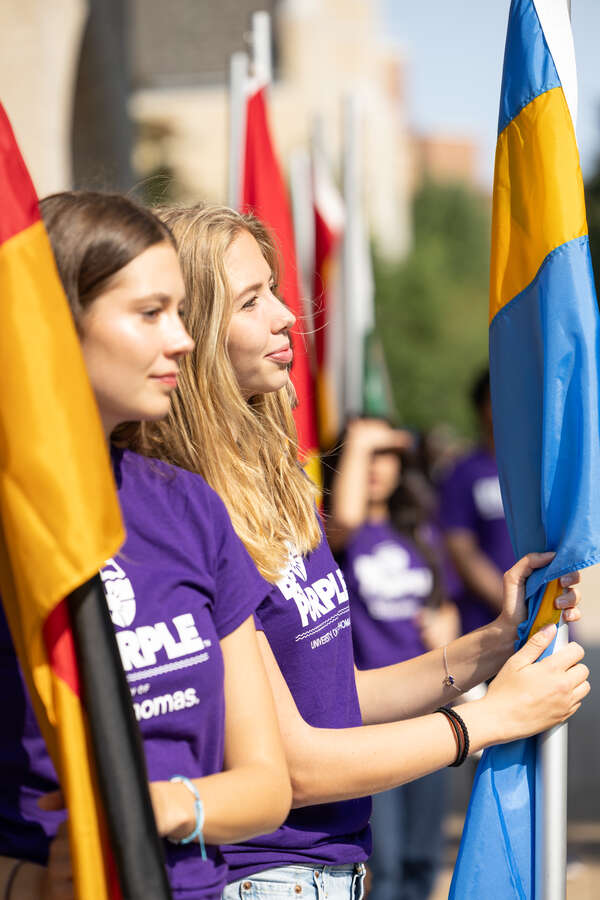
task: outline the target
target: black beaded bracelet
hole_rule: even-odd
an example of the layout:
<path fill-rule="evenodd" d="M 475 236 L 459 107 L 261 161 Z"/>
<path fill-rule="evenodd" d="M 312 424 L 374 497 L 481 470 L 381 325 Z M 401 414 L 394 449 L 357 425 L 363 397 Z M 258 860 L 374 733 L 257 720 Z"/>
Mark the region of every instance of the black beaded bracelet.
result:
<path fill-rule="evenodd" d="M 21 859 L 17 861 L 10 872 L 9 876 L 5 884 L 4 893 L 4 900 L 10 900 L 12 889 L 17 875 L 21 867 L 25 864 L 26 860 Z"/>
<path fill-rule="evenodd" d="M 450 767 L 458 767 L 464 763 L 469 753 L 470 745 L 468 730 L 464 721 L 454 708 L 443 706 L 434 711 L 442 713 L 448 720 L 456 737 L 457 745 L 457 756 L 454 762 L 448 765 Z"/>

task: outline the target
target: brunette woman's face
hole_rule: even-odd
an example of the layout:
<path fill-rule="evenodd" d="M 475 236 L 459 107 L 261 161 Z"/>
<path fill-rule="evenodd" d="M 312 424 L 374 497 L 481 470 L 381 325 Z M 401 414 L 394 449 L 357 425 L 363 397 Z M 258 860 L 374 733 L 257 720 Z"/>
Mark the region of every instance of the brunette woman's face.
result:
<path fill-rule="evenodd" d="M 116 425 L 126 421 L 155 420 L 164 417 L 170 409 L 170 395 L 176 386 L 179 360 L 193 349 L 193 342 L 187 333 L 181 319 L 184 297 L 184 285 L 176 252 L 167 242 L 151 246 L 116 273 L 106 290 L 95 299 L 86 311 L 80 324 L 82 350 L 105 430 L 108 435 Z"/>
<path fill-rule="evenodd" d="M 391 450 L 389 451 L 380 451 L 372 454 L 368 471 L 368 498 L 369 502 L 377 503 L 386 502 L 391 496 L 399 485 L 401 474 L 401 462 L 398 453 Z"/>
<path fill-rule="evenodd" d="M 245 398 L 278 390 L 288 382 L 288 372 L 292 359 L 289 332 L 296 318 L 274 293 L 275 287 L 272 272 L 255 239 L 248 231 L 241 231 L 225 253 L 224 261 L 226 272 L 233 298 L 233 310 L 227 336 L 228 353 L 242 393 Z"/>

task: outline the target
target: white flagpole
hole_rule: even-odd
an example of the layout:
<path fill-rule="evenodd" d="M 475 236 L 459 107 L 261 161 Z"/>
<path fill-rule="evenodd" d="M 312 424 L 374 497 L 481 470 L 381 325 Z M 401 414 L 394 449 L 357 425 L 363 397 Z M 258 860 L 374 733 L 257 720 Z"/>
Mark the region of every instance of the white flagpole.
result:
<path fill-rule="evenodd" d="M 362 174 L 361 109 L 357 95 L 349 95 L 344 99 L 343 110 L 343 194 L 346 213 L 343 253 L 343 326 L 345 357 L 344 370 L 343 408 L 346 416 L 360 414 L 363 407 L 364 353 L 365 335 L 374 325 L 373 281 L 367 233 L 363 212 Z"/>
<path fill-rule="evenodd" d="M 355 257 L 359 225 L 357 221 L 360 202 L 360 188 L 359 117 L 357 97 L 351 95 L 344 98 L 343 107 L 343 195 L 346 214 L 346 224 L 343 249 L 343 329 L 345 349 L 343 386 L 343 407 L 345 416 L 360 413 L 362 396 L 363 349 L 361 341 L 356 339 L 358 323 L 356 312 L 357 301 L 355 275 Z"/>
<path fill-rule="evenodd" d="M 315 238 L 313 196 L 310 153 L 304 148 L 297 148 L 290 154 L 290 166 L 289 170 L 296 257 L 298 265 L 303 302 L 303 311 L 305 318 L 302 329 L 306 336 L 307 342 L 312 348 L 311 359 L 314 364 L 314 340 L 313 299 L 312 295 L 315 254 L 314 250 Z"/>
<path fill-rule="evenodd" d="M 248 78 L 248 55 L 243 51 L 232 54 L 230 62 L 230 98 L 229 121 L 229 164 L 228 201 L 230 208 L 239 209 L 240 201 L 242 170 L 246 117 L 246 89 Z"/>
<path fill-rule="evenodd" d="M 567 725 L 563 724 L 552 729 L 538 737 L 535 794 L 535 900 L 566 900 L 567 803 Z M 577 118 L 577 83 L 574 50 L 570 26 L 571 0 L 533 0 L 547 42 L 560 78 L 574 126 Z M 555 643 L 555 651 L 568 642 L 568 627 L 561 621 Z"/>
<path fill-rule="evenodd" d="M 566 894 L 567 802 L 567 748 L 568 726 L 564 722 L 537 737 L 537 758 L 535 792 L 535 900 L 565 900 Z M 568 627 L 561 619 L 556 638 L 554 652 L 568 643 Z"/>
<path fill-rule="evenodd" d="M 252 49 L 253 76 L 260 85 L 270 85 L 272 78 L 271 28 L 271 18 L 269 13 L 264 11 L 258 11 L 252 14 L 252 33 L 251 37 Z"/>

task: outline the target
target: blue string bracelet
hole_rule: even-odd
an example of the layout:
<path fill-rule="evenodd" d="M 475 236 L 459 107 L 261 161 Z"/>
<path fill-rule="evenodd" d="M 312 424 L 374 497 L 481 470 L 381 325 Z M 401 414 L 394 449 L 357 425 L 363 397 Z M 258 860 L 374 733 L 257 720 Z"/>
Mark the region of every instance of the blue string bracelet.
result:
<path fill-rule="evenodd" d="M 193 794 L 195 799 L 194 803 L 196 818 L 196 822 L 194 830 L 187 836 L 179 840 L 169 839 L 173 843 L 185 845 L 197 839 L 199 843 L 201 852 L 201 856 L 203 860 L 207 860 L 207 856 L 203 833 L 204 817 L 204 812 L 203 805 L 198 790 L 192 781 L 185 776 L 175 775 L 170 778 L 170 782 L 177 782 L 182 784 Z"/>

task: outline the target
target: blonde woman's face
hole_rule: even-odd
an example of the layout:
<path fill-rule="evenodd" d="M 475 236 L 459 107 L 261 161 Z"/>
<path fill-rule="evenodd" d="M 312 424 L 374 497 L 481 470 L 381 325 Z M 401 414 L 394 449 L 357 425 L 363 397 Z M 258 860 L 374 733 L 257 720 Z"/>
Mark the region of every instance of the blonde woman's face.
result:
<path fill-rule="evenodd" d="M 261 394 L 277 391 L 288 382 L 292 354 L 289 332 L 295 321 L 293 314 L 274 294 L 275 287 L 271 270 L 263 255 L 255 238 L 247 231 L 242 231 L 233 241 L 224 257 L 225 268 L 233 298 L 233 310 L 227 336 L 228 351 L 242 394 L 247 398 Z"/>
<path fill-rule="evenodd" d="M 116 425 L 126 421 L 154 420 L 164 417 L 170 409 L 170 396 L 176 385 L 180 358 L 193 349 L 193 342 L 184 327 L 181 318 L 185 290 L 176 252 L 170 244 L 162 243 L 149 247 L 118 272 L 107 290 L 92 302 L 81 323 L 81 344 L 88 374 L 97 400 L 105 431 L 108 435 Z"/>

